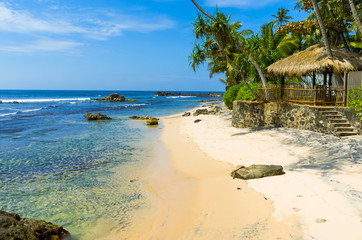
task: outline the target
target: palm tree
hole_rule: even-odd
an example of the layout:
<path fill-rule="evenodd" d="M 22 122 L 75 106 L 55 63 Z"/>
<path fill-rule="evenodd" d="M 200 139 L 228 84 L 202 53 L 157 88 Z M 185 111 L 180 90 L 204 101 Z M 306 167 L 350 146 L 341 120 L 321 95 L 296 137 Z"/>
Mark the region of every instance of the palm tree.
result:
<path fill-rule="evenodd" d="M 279 27 L 284 25 L 287 24 L 289 19 L 292 19 L 292 17 L 286 15 L 290 11 L 287 9 L 285 9 L 282 7 L 278 9 L 278 11 L 277 15 L 271 15 L 276 18 L 276 19 L 272 21 L 273 25 L 273 27 Z"/>
<path fill-rule="evenodd" d="M 316 0 L 311 0 L 314 8 L 315 9 L 315 13 L 319 24 L 322 35 L 324 42 L 326 48 L 327 54 L 329 57 L 333 57 L 332 54 L 330 46 L 326 32 L 326 31 L 323 20 L 321 14 L 319 10 L 318 3 L 317 4 Z"/>
<path fill-rule="evenodd" d="M 357 25 L 360 32 L 362 35 L 362 25 L 357 12 L 356 7 L 353 1 L 354 0 L 349 0 L 349 3 L 352 13 Z"/>
<path fill-rule="evenodd" d="M 215 43 L 217 43 L 219 52 L 221 52 L 226 59 L 230 69 L 236 71 L 239 75 L 241 79 L 253 95 L 258 99 L 263 100 L 254 92 L 246 81 L 244 76 L 242 72 L 236 65 L 231 57 L 229 49 L 236 45 L 238 41 L 236 40 L 237 32 L 241 25 L 238 21 L 229 25 L 230 15 L 227 17 L 223 14 L 218 11 L 216 13 L 216 17 L 214 17 L 209 14 L 200 7 L 195 0 L 191 0 L 196 7 L 207 17 L 212 21 L 203 20 L 199 20 L 194 27 L 194 31 L 197 39 L 198 38 L 206 37 L 206 39 L 213 39 Z M 201 16 L 199 15 L 198 19 L 201 19 Z"/>

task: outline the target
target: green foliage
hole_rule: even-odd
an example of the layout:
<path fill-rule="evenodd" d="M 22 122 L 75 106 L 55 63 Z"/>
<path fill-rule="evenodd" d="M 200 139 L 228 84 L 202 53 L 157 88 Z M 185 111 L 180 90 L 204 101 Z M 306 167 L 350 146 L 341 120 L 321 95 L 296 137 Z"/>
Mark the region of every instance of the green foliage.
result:
<path fill-rule="evenodd" d="M 245 84 L 241 84 L 241 86 L 237 94 L 236 100 L 246 100 L 251 101 L 256 100 L 255 96 L 252 94 Z M 255 83 L 249 83 L 250 88 L 255 92 L 257 92 L 258 86 L 260 84 L 253 82 Z"/>
<path fill-rule="evenodd" d="M 362 85 L 358 88 L 353 88 L 349 89 L 347 97 L 348 99 L 348 106 L 356 109 L 357 113 L 357 116 L 360 116 L 360 120 L 362 120 Z"/>
<path fill-rule="evenodd" d="M 236 98 L 238 94 L 240 87 L 241 89 L 241 84 L 237 84 L 237 85 L 232 86 L 228 88 L 226 92 L 224 93 L 223 100 L 226 106 L 230 109 L 234 108 L 233 107 L 233 101 L 237 99 Z"/>

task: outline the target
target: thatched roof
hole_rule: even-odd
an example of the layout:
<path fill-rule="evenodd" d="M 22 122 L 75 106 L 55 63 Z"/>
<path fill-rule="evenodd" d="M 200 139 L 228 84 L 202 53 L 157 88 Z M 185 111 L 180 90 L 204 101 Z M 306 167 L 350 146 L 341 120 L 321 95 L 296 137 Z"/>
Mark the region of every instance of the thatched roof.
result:
<path fill-rule="evenodd" d="M 328 57 L 324 44 L 317 44 L 312 46 L 311 46 L 305 50 L 294 54 L 270 65 L 266 70 L 270 73 L 277 76 L 301 76 L 305 75 L 309 72 L 323 73 L 332 69 L 334 73 L 340 73 L 352 71 L 362 71 L 362 55 L 334 47 L 331 47 L 333 58 Z"/>

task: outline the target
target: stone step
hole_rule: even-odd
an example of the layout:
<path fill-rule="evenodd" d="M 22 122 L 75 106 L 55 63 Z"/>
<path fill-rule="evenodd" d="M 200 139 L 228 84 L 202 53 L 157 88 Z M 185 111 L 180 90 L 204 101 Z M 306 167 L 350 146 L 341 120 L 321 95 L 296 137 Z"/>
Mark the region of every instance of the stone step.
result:
<path fill-rule="evenodd" d="M 323 116 L 330 120 L 331 119 L 340 119 L 344 118 L 340 115 L 325 115 Z"/>
<path fill-rule="evenodd" d="M 335 111 L 320 111 L 322 115 L 341 115 L 339 112 Z"/>
<path fill-rule="evenodd" d="M 356 132 L 339 132 L 337 133 L 336 134 L 336 135 L 342 137 L 347 136 L 351 136 L 358 135 L 358 133 Z"/>
<path fill-rule="evenodd" d="M 344 118 L 340 119 L 329 119 L 329 121 L 333 124 L 340 123 L 344 124 L 342 123 L 349 123 L 347 119 L 342 119 Z"/>
<path fill-rule="evenodd" d="M 337 127 L 334 129 L 338 132 L 354 132 L 355 129 L 352 127 Z"/>
<path fill-rule="evenodd" d="M 340 128 L 343 127 L 341 128 L 346 127 L 352 127 L 352 125 L 351 124 L 346 122 L 347 123 L 332 123 L 333 127 L 337 128 L 340 127 Z"/>

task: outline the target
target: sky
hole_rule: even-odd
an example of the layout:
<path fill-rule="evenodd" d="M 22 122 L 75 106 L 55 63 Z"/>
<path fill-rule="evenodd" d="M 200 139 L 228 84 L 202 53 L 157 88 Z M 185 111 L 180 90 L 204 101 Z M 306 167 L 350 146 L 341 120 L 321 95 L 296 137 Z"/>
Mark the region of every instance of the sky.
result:
<path fill-rule="evenodd" d="M 225 85 L 216 79 L 224 77 L 221 73 L 210 80 L 206 65 L 194 73 L 187 61 L 195 41 L 192 30 L 192 23 L 197 15 L 197 10 L 190 0 L 45 0 L 0 0 L 0 89 L 78 90 L 132 90 L 177 91 L 224 91 Z M 217 6 L 220 11 L 232 15 L 231 21 L 241 21 L 243 29 L 250 29 L 257 33 L 262 24 L 275 19 L 271 16 L 277 14 L 279 7 L 290 9 L 289 15 L 295 20 L 305 19 L 305 14 L 294 10 L 294 1 L 282 0 L 198 0 L 199 4 L 210 13 L 214 13 Z"/>

